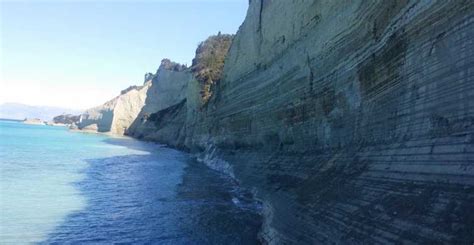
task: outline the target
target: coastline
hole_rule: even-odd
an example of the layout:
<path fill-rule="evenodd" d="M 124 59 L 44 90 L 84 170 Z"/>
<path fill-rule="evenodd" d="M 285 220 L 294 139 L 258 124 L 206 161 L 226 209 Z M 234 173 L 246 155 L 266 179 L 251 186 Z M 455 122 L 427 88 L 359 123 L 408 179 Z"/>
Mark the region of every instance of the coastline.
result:
<path fill-rule="evenodd" d="M 6 199 L 0 205 L 5 215 L 0 216 L 2 233 L 0 238 L 3 242 L 19 244 L 27 241 L 41 244 L 88 243 L 129 243 L 206 244 L 255 243 L 261 220 L 246 191 L 238 187 L 232 179 L 193 160 L 189 154 L 151 142 L 145 142 L 128 137 L 111 137 L 105 134 L 99 137 L 89 134 L 78 134 L 62 128 L 30 127 L 20 122 L 2 122 L 1 129 L 2 139 L 1 146 L 9 155 L 2 154 L 2 160 L 10 164 L 2 164 L 2 193 Z M 45 140 L 49 143 L 46 147 Z"/>

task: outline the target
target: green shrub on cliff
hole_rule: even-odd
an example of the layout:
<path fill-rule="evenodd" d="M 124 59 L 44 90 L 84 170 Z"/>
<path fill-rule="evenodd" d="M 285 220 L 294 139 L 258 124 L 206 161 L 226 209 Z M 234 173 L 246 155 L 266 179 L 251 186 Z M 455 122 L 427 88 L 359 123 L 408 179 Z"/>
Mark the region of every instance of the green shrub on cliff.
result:
<path fill-rule="evenodd" d="M 224 62 L 233 39 L 234 35 L 224 34 L 219 33 L 219 34 L 212 36 L 200 43 L 196 51 L 196 55 L 193 60 L 191 69 L 197 79 L 201 84 L 201 96 L 204 106 L 208 102 L 212 94 L 213 87 L 222 77 Z"/>

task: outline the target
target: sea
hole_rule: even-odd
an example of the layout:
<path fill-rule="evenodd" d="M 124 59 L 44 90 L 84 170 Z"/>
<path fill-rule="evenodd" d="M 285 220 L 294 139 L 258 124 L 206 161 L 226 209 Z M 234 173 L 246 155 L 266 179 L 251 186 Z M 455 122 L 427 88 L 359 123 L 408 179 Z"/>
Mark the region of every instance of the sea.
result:
<path fill-rule="evenodd" d="M 64 127 L 40 125 L 28 125 L 21 122 L 0 120 L 0 244 L 259 244 L 258 233 L 262 224 L 260 204 L 253 199 L 249 191 L 240 187 L 238 182 L 226 175 L 208 168 L 205 164 L 195 160 L 193 156 L 165 146 L 124 137 L 115 137 L 99 134 L 72 132 Z"/>

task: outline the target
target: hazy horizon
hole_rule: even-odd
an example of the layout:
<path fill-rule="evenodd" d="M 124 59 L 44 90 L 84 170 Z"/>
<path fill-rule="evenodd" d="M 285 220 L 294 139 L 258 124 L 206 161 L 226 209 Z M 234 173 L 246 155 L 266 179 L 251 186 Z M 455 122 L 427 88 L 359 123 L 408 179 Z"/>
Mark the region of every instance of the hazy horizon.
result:
<path fill-rule="evenodd" d="M 19 2 L 7 1 L 0 2 L 1 22 L 0 82 L 2 87 L 0 94 L 0 103 L 18 103 L 35 106 L 51 106 L 82 110 L 99 105 L 119 95 L 120 91 L 131 85 L 138 85 L 143 83 L 144 74 L 150 72 L 155 73 L 162 59 L 167 58 L 180 63 L 190 65 L 197 45 L 211 35 L 219 33 L 236 33 L 245 16 L 248 5 L 248 0 L 234 1 L 215 1 L 143 1 L 139 2 L 89 1 L 66 2 L 62 1 L 23 1 Z"/>

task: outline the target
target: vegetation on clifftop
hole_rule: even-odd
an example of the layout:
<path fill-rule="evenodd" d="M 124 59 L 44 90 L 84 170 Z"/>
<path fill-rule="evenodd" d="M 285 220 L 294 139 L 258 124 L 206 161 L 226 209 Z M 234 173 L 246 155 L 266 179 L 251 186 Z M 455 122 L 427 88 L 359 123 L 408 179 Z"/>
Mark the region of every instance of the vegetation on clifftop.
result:
<path fill-rule="evenodd" d="M 222 77 L 224 62 L 232 42 L 234 35 L 220 33 L 210 37 L 198 45 L 195 57 L 193 60 L 191 69 L 197 79 L 201 85 L 201 97 L 204 105 L 207 103 L 212 95 L 212 88 Z"/>

